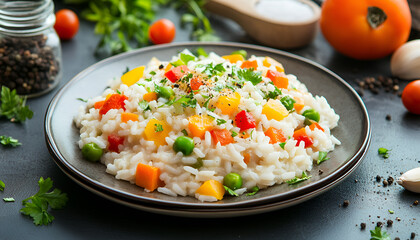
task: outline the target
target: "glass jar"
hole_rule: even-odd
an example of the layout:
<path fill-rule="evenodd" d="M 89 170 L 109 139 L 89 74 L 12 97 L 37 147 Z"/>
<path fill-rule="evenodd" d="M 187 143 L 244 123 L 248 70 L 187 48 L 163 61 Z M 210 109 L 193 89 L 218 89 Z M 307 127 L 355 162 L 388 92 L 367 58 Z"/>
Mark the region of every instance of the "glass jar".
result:
<path fill-rule="evenodd" d="M 19 95 L 25 95 L 29 97 L 34 97 L 46 93 L 56 86 L 60 80 L 62 75 L 61 66 L 61 48 L 59 38 L 53 27 L 55 22 L 54 5 L 52 0 L 34 0 L 30 1 L 26 0 L 0 0 L 0 86 L 5 86 L 16 90 Z"/>

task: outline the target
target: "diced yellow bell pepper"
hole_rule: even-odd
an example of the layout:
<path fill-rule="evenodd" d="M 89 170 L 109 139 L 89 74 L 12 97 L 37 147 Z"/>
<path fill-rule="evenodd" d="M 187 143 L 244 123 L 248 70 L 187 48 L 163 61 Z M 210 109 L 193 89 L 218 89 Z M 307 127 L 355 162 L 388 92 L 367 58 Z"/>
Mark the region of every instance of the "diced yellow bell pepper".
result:
<path fill-rule="evenodd" d="M 194 137 L 204 138 L 205 132 L 210 131 L 213 127 L 213 123 L 212 125 L 213 120 L 212 118 L 206 115 L 194 115 L 188 118 L 189 121 L 188 128 L 191 133 Z"/>
<path fill-rule="evenodd" d="M 266 115 L 267 119 L 269 120 L 273 119 L 279 121 L 288 116 L 288 111 L 279 100 L 270 99 L 263 107 L 262 112 L 262 114 Z"/>
<path fill-rule="evenodd" d="M 269 66 L 274 65 L 277 71 L 280 72 L 284 72 L 284 68 L 283 65 L 272 58 L 267 56 L 263 61 L 263 66 L 267 67 L 271 67 Z"/>
<path fill-rule="evenodd" d="M 156 146 L 160 146 L 166 144 L 165 138 L 168 137 L 172 129 L 171 126 L 164 121 L 162 121 L 155 119 L 151 119 L 146 126 L 144 131 L 145 135 L 145 139 L 149 141 L 154 141 Z"/>
<path fill-rule="evenodd" d="M 236 92 L 226 96 L 220 96 L 216 103 L 216 107 L 220 109 L 224 115 L 230 115 L 235 111 L 236 111 L 240 103 L 241 97 L 242 96 L 238 93 Z"/>
<path fill-rule="evenodd" d="M 211 196 L 215 197 L 218 200 L 222 200 L 225 193 L 225 188 L 224 190 L 223 184 L 215 180 L 206 180 L 196 191 L 196 193 L 201 194 L 199 195 Z"/>
<path fill-rule="evenodd" d="M 145 68 L 145 66 L 140 66 L 124 74 L 121 78 L 122 83 L 128 86 L 130 86 L 136 83 L 143 75 Z"/>
<path fill-rule="evenodd" d="M 173 67 L 172 64 L 168 63 L 168 64 L 165 68 L 164 70 L 166 74 L 166 72 L 167 72 Z"/>
<path fill-rule="evenodd" d="M 231 54 L 233 55 L 228 55 L 222 56 L 222 58 L 228 61 L 233 64 L 239 61 L 244 61 L 244 57 L 242 55 L 238 54 Z"/>

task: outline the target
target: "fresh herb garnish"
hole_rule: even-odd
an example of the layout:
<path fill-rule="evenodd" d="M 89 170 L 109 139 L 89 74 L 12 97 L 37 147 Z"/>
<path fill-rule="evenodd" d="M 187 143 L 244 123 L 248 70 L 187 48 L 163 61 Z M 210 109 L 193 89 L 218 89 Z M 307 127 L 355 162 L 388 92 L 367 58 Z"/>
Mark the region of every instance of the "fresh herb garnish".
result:
<path fill-rule="evenodd" d="M 18 141 L 19 140 L 13 138 L 9 136 L 5 136 L 3 135 L 1 136 L 0 137 L 0 144 L 4 145 L 5 146 L 17 147 L 18 146 L 22 144 Z"/>
<path fill-rule="evenodd" d="M 187 133 L 186 129 L 184 129 L 180 131 L 185 135 L 183 136 L 188 136 L 188 131 Z"/>
<path fill-rule="evenodd" d="M 116 92 L 121 95 L 121 93 L 117 88 Z"/>
<path fill-rule="evenodd" d="M 216 121 L 218 126 L 219 125 L 226 123 L 226 120 L 222 119 L 217 119 Z"/>
<path fill-rule="evenodd" d="M 232 196 L 240 196 L 238 194 L 228 187 L 227 186 L 223 186 L 227 193 Z"/>
<path fill-rule="evenodd" d="M 386 231 L 381 231 L 383 230 L 379 227 L 375 227 L 375 230 L 372 230 L 370 231 L 371 235 L 371 239 L 369 240 L 391 240 L 390 236 L 389 235 Z"/>
<path fill-rule="evenodd" d="M 150 110 L 150 108 L 149 103 L 145 100 L 141 100 L 143 101 L 140 101 L 138 105 L 139 105 L 140 109 L 144 111 Z"/>
<path fill-rule="evenodd" d="M 273 87 L 275 88 L 274 91 L 270 91 L 266 94 L 265 99 L 278 99 L 276 98 L 282 94 L 282 93 L 280 89 L 275 86 Z"/>
<path fill-rule="evenodd" d="M 197 58 L 195 56 L 183 53 L 180 54 L 180 59 L 185 63 L 184 65 L 188 64 L 188 62 L 193 61 Z"/>
<path fill-rule="evenodd" d="M 281 102 L 288 111 L 291 111 L 292 110 L 294 106 L 295 100 L 289 96 L 285 96 L 280 99 Z"/>
<path fill-rule="evenodd" d="M 160 124 L 156 124 L 158 123 L 154 124 L 155 128 L 155 132 L 159 132 L 163 131 L 163 126 Z"/>
<path fill-rule="evenodd" d="M 87 102 L 89 101 L 86 99 L 81 98 L 77 98 L 77 100 L 81 101 L 86 103 Z"/>
<path fill-rule="evenodd" d="M 5 183 L 4 182 L 0 180 L 0 191 L 4 191 L 5 187 Z"/>
<path fill-rule="evenodd" d="M 255 195 L 259 190 L 258 186 L 253 186 L 255 187 L 251 188 L 251 192 L 250 192 L 245 195 L 250 196 Z"/>
<path fill-rule="evenodd" d="M 38 184 L 40 189 L 36 194 L 22 201 L 22 204 L 25 206 L 19 211 L 23 214 L 32 217 L 35 225 L 46 225 L 50 223 L 54 220 L 54 217 L 48 213 L 49 206 L 52 209 L 62 209 L 66 204 L 68 200 L 67 194 L 56 188 L 52 191 L 48 192 L 52 187 L 54 182 L 49 178 L 45 179 L 42 176 L 38 182 Z"/>
<path fill-rule="evenodd" d="M 201 56 L 208 57 L 208 55 L 206 51 L 201 47 L 200 47 L 198 48 L 197 48 L 196 52 L 198 56 Z"/>
<path fill-rule="evenodd" d="M 327 152 L 321 151 L 319 151 L 319 156 L 317 162 L 318 165 L 325 161 L 330 159 L 331 158 L 327 157 Z"/>
<path fill-rule="evenodd" d="M 182 66 L 182 65 L 186 65 L 185 62 L 180 59 L 177 60 L 177 61 L 169 63 L 175 67 Z"/>
<path fill-rule="evenodd" d="M 284 149 L 286 142 L 283 142 L 279 144 L 282 149 Z"/>
<path fill-rule="evenodd" d="M 234 137 L 238 135 L 238 133 L 234 131 L 231 131 L 231 136 Z"/>
<path fill-rule="evenodd" d="M 299 178 L 300 177 L 296 177 L 290 180 L 286 181 L 289 185 L 291 185 L 296 184 L 309 179 L 313 176 L 309 175 L 309 177 L 304 170 L 302 173 L 302 176 Z"/>
<path fill-rule="evenodd" d="M 6 202 L 15 202 L 15 199 L 11 197 L 7 197 L 9 198 L 3 198 L 3 201 Z"/>
<path fill-rule="evenodd" d="M 382 156 L 382 157 L 386 159 L 387 158 L 389 157 L 389 150 L 385 148 L 379 148 L 378 150 L 378 154 Z"/>
<path fill-rule="evenodd" d="M 0 117 L 3 116 L 7 118 L 12 122 L 23 122 L 27 119 L 31 119 L 33 117 L 33 113 L 28 106 L 25 106 L 26 102 L 26 97 L 21 97 L 17 94 L 15 89 L 11 91 L 8 87 L 2 86 L 1 91 L 1 95 L 0 99 L 1 103 L 0 108 Z"/>
<path fill-rule="evenodd" d="M 223 66 L 223 63 L 218 64 L 214 66 L 213 67 L 213 63 L 209 63 L 211 64 L 206 65 L 206 69 L 202 72 L 206 74 L 210 77 L 211 77 L 215 75 L 217 76 L 221 76 L 226 70 Z"/>
<path fill-rule="evenodd" d="M 390 209 L 387 211 L 391 214 L 394 214 L 394 211 Z"/>
<path fill-rule="evenodd" d="M 257 72 L 252 69 L 254 68 L 248 68 L 246 69 L 238 70 L 237 73 L 238 78 L 241 80 L 250 81 L 254 86 L 262 81 L 261 72 Z"/>
<path fill-rule="evenodd" d="M 157 74 L 156 73 L 155 71 L 150 71 L 150 73 L 149 74 L 153 76 Z"/>

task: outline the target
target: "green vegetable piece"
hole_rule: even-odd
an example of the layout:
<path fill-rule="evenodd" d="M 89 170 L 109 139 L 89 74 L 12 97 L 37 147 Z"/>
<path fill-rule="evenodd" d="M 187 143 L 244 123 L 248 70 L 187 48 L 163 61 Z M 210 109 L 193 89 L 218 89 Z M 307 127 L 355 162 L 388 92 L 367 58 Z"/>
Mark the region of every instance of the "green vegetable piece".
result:
<path fill-rule="evenodd" d="M 280 99 L 281 102 L 288 111 L 291 111 L 292 110 L 294 106 L 295 100 L 289 96 L 285 96 Z M 318 122 L 319 120 L 319 113 L 318 115 Z M 306 112 L 305 110 L 304 114 Z"/>
<path fill-rule="evenodd" d="M 331 158 L 327 157 L 327 152 L 319 151 L 319 156 L 317 162 L 318 165 L 325 161 L 330 159 Z"/>
<path fill-rule="evenodd" d="M 139 106 L 141 110 L 142 109 L 144 111 L 150 110 L 150 108 L 149 103 L 145 100 L 143 100 L 139 102 Z"/>
<path fill-rule="evenodd" d="M 216 121 L 218 126 L 219 125 L 226 123 L 226 120 L 222 119 L 217 119 Z"/>
<path fill-rule="evenodd" d="M 181 152 L 186 156 L 190 155 L 193 151 L 195 144 L 194 146 L 194 142 L 192 138 L 185 136 L 179 136 L 175 141 L 173 145 L 173 148 L 175 152 Z"/>
<path fill-rule="evenodd" d="M 305 116 L 304 125 L 306 126 L 310 126 L 313 122 L 314 121 L 310 119 L 306 117 Z"/>
<path fill-rule="evenodd" d="M 300 178 L 296 177 L 295 178 L 288 181 L 286 181 L 289 185 L 293 185 L 304 181 L 309 179 L 313 176 L 309 175 L 309 177 L 304 170 L 302 173 L 302 176 Z"/>
<path fill-rule="evenodd" d="M 375 230 L 372 230 L 370 231 L 371 235 L 371 240 L 391 240 L 390 236 L 389 235 L 386 231 L 381 231 L 383 230 L 379 227 L 375 227 Z"/>
<path fill-rule="evenodd" d="M 388 210 L 390 214 L 394 214 L 394 211 L 390 209 Z"/>
<path fill-rule="evenodd" d="M 314 121 L 319 122 L 320 118 L 320 114 L 316 111 L 313 109 L 307 109 L 309 110 L 305 110 L 302 114 L 302 116 L 303 116 L 309 119 Z"/>
<path fill-rule="evenodd" d="M 5 136 L 3 135 L 1 136 L 0 137 L 0 144 L 4 145 L 5 146 L 17 147 L 18 146 L 22 144 L 18 141 L 19 140 L 13 138 L 9 136 Z"/>
<path fill-rule="evenodd" d="M 155 132 L 159 132 L 163 131 L 163 126 L 160 124 L 154 124 L 155 128 L 155 130 L 154 128 Z"/>
<path fill-rule="evenodd" d="M 389 150 L 385 148 L 379 148 L 378 150 L 378 154 L 382 156 L 382 157 L 386 159 L 387 158 L 389 157 Z"/>
<path fill-rule="evenodd" d="M 95 143 L 91 142 L 84 145 L 82 149 L 82 153 L 83 157 L 89 161 L 94 162 L 95 162 L 99 161 L 103 153 L 103 150 Z"/>
<path fill-rule="evenodd" d="M 15 89 L 11 91 L 8 87 L 2 86 L 1 90 L 0 103 L 1 101 L 0 110 L 0 117 L 3 116 L 10 120 L 12 122 L 23 122 L 27 119 L 31 119 L 33 117 L 33 113 L 26 104 L 26 97 L 21 97 L 17 94 Z"/>
<path fill-rule="evenodd" d="M 192 55 L 181 53 L 180 55 L 180 59 L 185 63 L 184 65 L 188 64 L 188 62 L 193 61 L 197 58 L 196 57 Z"/>
<path fill-rule="evenodd" d="M 235 197 L 240 196 L 235 192 L 233 192 L 235 191 L 226 186 L 223 186 L 227 193 L 232 196 L 237 196 Z"/>
<path fill-rule="evenodd" d="M 231 131 L 231 136 L 234 137 L 238 135 L 238 133 L 234 131 Z"/>
<path fill-rule="evenodd" d="M 175 95 L 175 94 L 174 90 L 170 87 L 160 87 L 160 90 L 158 94 L 160 98 L 161 97 L 165 98 L 169 100 L 173 98 Z"/>
<path fill-rule="evenodd" d="M 233 190 L 235 190 L 241 188 L 243 183 L 242 178 L 238 173 L 237 173 L 232 172 L 226 175 L 223 180 L 223 185 Z"/>
<path fill-rule="evenodd" d="M 0 180 L 0 191 L 4 191 L 5 187 L 5 183 L 4 182 Z"/>
<path fill-rule="evenodd" d="M 77 98 L 77 100 L 87 103 L 89 101 L 87 99 L 79 98 Z"/>
<path fill-rule="evenodd" d="M 279 144 L 282 149 L 284 149 L 286 142 L 283 142 Z"/>
<path fill-rule="evenodd" d="M 182 66 L 182 65 L 186 65 L 186 63 L 180 59 L 177 60 L 177 61 L 169 63 L 175 67 Z"/>
<path fill-rule="evenodd" d="M 68 200 L 67 194 L 62 192 L 57 188 L 52 191 L 49 190 L 53 187 L 53 182 L 50 178 L 44 179 L 42 176 L 38 182 L 38 184 L 40 189 L 36 194 L 22 201 L 22 203 L 24 206 L 20 211 L 22 214 L 30 216 L 32 218 L 35 225 L 46 225 L 52 222 L 55 218 L 48 212 L 49 206 L 52 209 L 62 209 L 66 204 Z"/>
<path fill-rule="evenodd" d="M 6 198 L 3 198 L 3 201 L 6 202 L 13 202 L 16 200 L 14 198 L 10 197 Z"/>
<path fill-rule="evenodd" d="M 278 99 L 276 98 L 282 94 L 282 93 L 280 89 L 275 86 L 274 85 L 275 89 L 274 91 L 270 91 L 266 94 L 265 99 Z M 282 101 L 283 105 L 285 104 Z M 293 98 L 292 100 L 294 101 Z"/>
<path fill-rule="evenodd" d="M 245 195 L 250 196 L 255 195 L 259 190 L 258 186 L 253 186 L 255 187 L 251 188 L 251 192 L 250 192 Z"/>
<path fill-rule="evenodd" d="M 203 165 L 203 158 L 197 158 L 197 162 L 190 166 L 196 169 L 198 169 L 202 167 Z"/>
<path fill-rule="evenodd" d="M 238 50 L 233 52 L 232 51 L 231 55 L 236 54 L 242 55 L 245 60 L 247 57 L 247 52 L 244 50 Z"/>
<path fill-rule="evenodd" d="M 197 51 L 197 55 L 201 56 L 208 57 L 208 55 L 206 51 L 201 47 L 199 47 L 198 49 L 197 47 L 196 53 Z"/>

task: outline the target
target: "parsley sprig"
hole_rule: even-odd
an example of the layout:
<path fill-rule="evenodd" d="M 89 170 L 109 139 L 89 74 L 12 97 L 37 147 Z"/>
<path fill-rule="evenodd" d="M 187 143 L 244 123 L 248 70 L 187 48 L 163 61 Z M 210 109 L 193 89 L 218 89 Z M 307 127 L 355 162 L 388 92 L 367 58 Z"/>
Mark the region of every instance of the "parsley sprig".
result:
<path fill-rule="evenodd" d="M 17 146 L 21 145 L 21 144 L 18 140 L 11 137 L 12 136 L 7 136 L 1 135 L 0 138 L 0 144 L 1 144 L 5 146 L 17 147 Z"/>
<path fill-rule="evenodd" d="M 389 157 L 389 150 L 385 148 L 382 148 L 382 147 L 378 149 L 378 154 L 382 156 L 382 157 L 386 159 L 387 158 Z"/>
<path fill-rule="evenodd" d="M 379 227 L 375 227 L 375 229 L 370 231 L 371 235 L 371 239 L 369 240 L 391 240 L 391 239 L 389 235 L 386 231 L 381 231 L 383 230 Z"/>
<path fill-rule="evenodd" d="M 321 151 L 319 151 L 319 154 L 317 162 L 318 165 L 325 161 L 330 159 L 331 158 L 327 157 L 327 152 Z"/>
<path fill-rule="evenodd" d="M 5 183 L 4 182 L 0 180 L 0 191 L 4 191 L 5 187 Z"/>
<path fill-rule="evenodd" d="M 49 190 L 53 187 L 53 182 L 50 178 L 44 179 L 42 176 L 38 182 L 38 184 L 40 189 L 36 194 L 22 201 L 22 204 L 25 206 L 19 211 L 23 214 L 32 217 L 35 225 L 46 225 L 52 222 L 55 218 L 48 211 L 49 207 L 52 209 L 62 209 L 66 204 L 68 200 L 67 194 L 56 188 L 52 191 Z"/>
<path fill-rule="evenodd" d="M 309 177 L 304 170 L 302 173 L 302 175 L 299 179 L 299 177 L 296 177 L 290 180 L 286 181 L 289 185 L 293 185 L 304 181 L 309 179 L 313 176 L 309 175 Z"/>
<path fill-rule="evenodd" d="M 12 122 L 23 122 L 27 119 L 31 119 L 33 117 L 33 113 L 26 104 L 26 97 L 21 97 L 17 94 L 15 89 L 11 91 L 8 87 L 2 86 L 0 99 L 1 103 L 0 108 L 0 117 L 3 116 L 10 120 Z"/>

